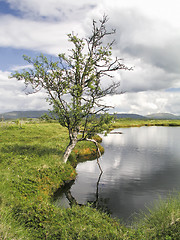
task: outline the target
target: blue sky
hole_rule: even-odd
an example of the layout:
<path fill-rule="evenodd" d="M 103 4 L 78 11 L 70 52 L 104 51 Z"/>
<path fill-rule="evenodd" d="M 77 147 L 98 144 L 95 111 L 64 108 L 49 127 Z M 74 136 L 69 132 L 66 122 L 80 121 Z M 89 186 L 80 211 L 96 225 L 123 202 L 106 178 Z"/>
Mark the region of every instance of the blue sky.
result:
<path fill-rule="evenodd" d="M 3 1 L 5 0 L 1 1 L 0 2 L 0 14 L 4 15 L 2 14 L 8 14 L 16 16 L 20 16 L 21 12 L 18 10 L 11 8 L 9 3 L 7 2 L 9 1 Z"/>
<path fill-rule="evenodd" d="M 104 101 L 114 106 L 113 111 L 118 112 L 133 113 L 146 115 L 151 113 L 166 112 L 180 115 L 180 17 L 179 13 L 180 5 L 180 0 L 135 0 L 110 0 L 81 0 L 77 1 L 69 0 L 0 0 L 0 113 L 17 110 L 44 110 L 50 108 L 45 100 L 45 93 L 41 92 L 34 95 L 26 95 L 24 89 L 24 84 L 13 79 L 8 78 L 12 71 L 25 67 L 27 63 L 22 58 L 23 54 L 34 57 L 42 53 L 49 57 L 58 56 L 56 55 L 63 52 L 67 53 L 71 47 L 67 39 L 67 34 L 73 31 L 83 37 L 88 35 L 91 30 L 93 19 L 99 20 L 105 12 L 109 18 L 107 28 L 116 28 L 115 42 L 113 50 L 113 55 L 123 58 L 126 65 L 135 67 L 131 72 L 122 71 L 115 74 L 114 79 L 121 81 L 121 90 L 126 92 L 123 94 L 117 94 L 113 96 L 107 96 Z"/>

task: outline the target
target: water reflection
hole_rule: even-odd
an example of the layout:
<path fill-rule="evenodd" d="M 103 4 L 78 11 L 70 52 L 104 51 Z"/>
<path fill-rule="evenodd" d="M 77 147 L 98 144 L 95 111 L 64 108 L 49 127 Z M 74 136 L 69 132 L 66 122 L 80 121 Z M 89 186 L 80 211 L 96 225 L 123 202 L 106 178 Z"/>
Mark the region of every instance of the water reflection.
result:
<path fill-rule="evenodd" d="M 119 129 L 118 131 L 123 132 L 123 134 L 110 134 L 106 137 L 103 137 L 103 144 L 105 151 L 101 163 L 103 174 L 99 183 L 98 184 L 98 201 L 99 207 L 105 204 L 112 214 L 112 215 L 126 220 L 136 211 L 140 209 L 144 209 L 146 204 L 150 204 L 153 200 L 158 198 L 160 196 L 165 197 L 168 193 L 174 189 L 180 190 L 180 150 L 179 146 L 180 138 L 180 127 L 142 127 L 140 128 L 129 128 Z M 85 204 L 89 201 L 91 202 L 95 200 L 97 188 L 97 181 L 99 174 L 99 170 L 96 161 L 88 161 L 77 166 L 78 176 L 74 184 L 71 188 L 71 194 L 79 204 Z M 61 204 L 66 201 L 61 196 Z"/>
<path fill-rule="evenodd" d="M 56 205 L 60 205 L 58 201 L 59 198 L 60 200 L 61 206 L 65 207 L 64 203 L 62 202 L 66 202 L 66 207 L 71 207 L 74 205 L 78 205 L 80 206 L 90 204 L 91 206 L 92 207 L 100 210 L 109 214 L 111 213 L 110 210 L 109 208 L 108 210 L 108 204 L 107 206 L 108 199 L 105 199 L 99 198 L 99 185 L 103 172 L 101 172 L 98 178 L 96 185 L 96 190 L 94 198 L 94 200 L 90 200 L 83 204 L 79 203 L 78 202 L 76 198 L 73 195 L 71 191 L 71 188 L 74 183 L 74 181 L 72 181 L 63 188 L 60 189 L 55 192 L 53 198 Z"/>

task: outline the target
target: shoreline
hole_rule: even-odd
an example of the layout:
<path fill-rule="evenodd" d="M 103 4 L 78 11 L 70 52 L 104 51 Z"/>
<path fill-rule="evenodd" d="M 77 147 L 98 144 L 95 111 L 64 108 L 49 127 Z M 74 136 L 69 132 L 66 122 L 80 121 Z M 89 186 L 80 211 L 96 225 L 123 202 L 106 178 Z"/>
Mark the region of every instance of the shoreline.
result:
<path fill-rule="evenodd" d="M 64 209 L 58 208 L 51 203 L 52 196 L 58 188 L 63 186 L 67 182 L 75 179 L 77 175 L 76 171 L 71 165 L 79 162 L 76 157 L 74 152 L 71 157 L 70 163 L 64 164 L 60 161 L 60 157 L 68 141 L 67 131 L 57 123 L 33 123 L 20 125 L 15 124 L 0 128 L 1 139 L 0 152 L 1 166 L 3 170 L 0 174 L 1 187 L 0 196 L 1 201 L 0 206 L 1 210 L 0 237 L 10 239 L 20 239 L 29 240 L 46 239 L 50 240 L 61 239 L 75 239 L 95 239 L 129 239 L 130 235 L 135 239 L 141 239 L 142 234 L 145 236 L 144 230 L 128 228 L 122 224 L 116 219 L 114 219 L 103 213 L 96 210 L 89 206 L 83 207 L 77 206 L 73 206 L 69 209 Z M 79 145 L 79 150 L 83 147 Z M 175 221 L 179 218 L 175 216 Z M 174 210 L 171 211 L 174 215 Z M 162 216 L 161 220 L 165 219 Z"/>

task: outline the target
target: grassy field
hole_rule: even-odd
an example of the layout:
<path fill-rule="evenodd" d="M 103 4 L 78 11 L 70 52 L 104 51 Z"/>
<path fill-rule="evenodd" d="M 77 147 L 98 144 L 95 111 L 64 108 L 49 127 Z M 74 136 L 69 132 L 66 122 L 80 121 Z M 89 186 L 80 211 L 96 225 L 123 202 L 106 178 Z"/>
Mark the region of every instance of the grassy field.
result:
<path fill-rule="evenodd" d="M 0 226 L 0 239 L 5 240 L 17 240 L 24 239 L 28 240 L 45 239 L 51 240 L 62 239 L 155 239 L 179 239 L 180 219 L 180 193 L 176 197 L 170 198 L 165 202 L 161 201 L 150 210 L 148 215 L 143 215 L 130 227 L 126 227 L 117 220 L 113 219 L 107 215 L 96 210 L 89 206 L 74 206 L 69 209 L 61 209 L 53 205 L 52 200 L 52 196 L 55 191 L 66 183 L 76 178 L 76 171 L 73 166 L 77 164 L 77 155 L 82 156 L 89 156 L 95 151 L 93 143 L 81 143 L 74 151 L 68 164 L 62 163 L 62 155 L 68 142 L 68 137 L 67 130 L 57 123 L 28 123 L 20 124 L 20 121 L 13 124 L 7 123 L 1 123 L 0 130 L 0 205 L 1 212 L 0 215 L 1 219 Z M 129 125 L 124 120 L 115 122 L 113 127 L 121 127 Z"/>
<path fill-rule="evenodd" d="M 180 120 L 146 120 L 130 119 L 118 119 L 112 124 L 112 128 L 130 127 L 134 127 L 149 126 L 180 126 Z"/>

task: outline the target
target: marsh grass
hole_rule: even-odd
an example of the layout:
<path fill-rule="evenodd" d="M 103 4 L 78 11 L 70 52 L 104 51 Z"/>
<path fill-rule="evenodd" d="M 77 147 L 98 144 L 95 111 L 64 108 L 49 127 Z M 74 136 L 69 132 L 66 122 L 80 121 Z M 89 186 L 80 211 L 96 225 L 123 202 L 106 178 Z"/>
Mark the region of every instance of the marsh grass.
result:
<path fill-rule="evenodd" d="M 29 199 L 32 207 L 36 205 L 36 200 L 47 202 L 53 192 L 62 185 L 69 179 L 74 179 L 76 175 L 75 170 L 68 163 L 66 166 L 62 164 L 61 157 L 68 140 L 66 130 L 58 124 L 50 125 L 52 124 L 25 124 L 20 127 L 14 124 L 9 124 L 2 127 L 0 133 L 0 157 L 1 171 L 0 175 L 1 187 L 1 217 L 2 221 L 1 226 L 4 235 L 2 239 L 12 239 L 8 236 L 12 232 L 8 226 L 17 226 L 18 221 L 14 221 L 15 218 L 4 216 L 10 216 L 8 212 L 14 212 L 17 205 L 22 207 L 19 207 L 23 212 L 24 206 L 28 206 Z M 21 227 L 23 223 L 21 220 Z M 12 220 L 10 225 L 10 219 Z M 17 235 L 15 230 L 14 233 Z"/>
<path fill-rule="evenodd" d="M 146 120 L 130 119 L 118 119 L 113 123 L 112 124 L 112 128 L 130 127 L 134 127 L 149 126 L 180 126 L 180 120 L 152 120 L 148 119 Z"/>
<path fill-rule="evenodd" d="M 147 206 L 147 211 L 141 212 L 137 215 L 133 222 L 134 226 L 137 224 L 136 226 L 139 232 L 143 233 L 144 239 L 156 239 L 179 240 L 180 232 L 180 193 L 176 192 L 173 192 L 165 199 L 160 198 L 152 203 L 148 208 Z"/>
<path fill-rule="evenodd" d="M 20 224 L 16 221 L 15 222 L 12 216 L 11 211 L 12 210 L 8 210 L 7 206 L 3 206 L 6 208 L 6 211 L 1 212 L 0 232 L 0 239 L 3 240 L 31 240 L 31 236 L 29 232 L 26 229 L 24 225 Z"/>
<path fill-rule="evenodd" d="M 95 147 L 94 143 L 86 141 L 81 141 L 83 142 L 79 142 L 73 151 L 75 154 L 78 160 L 78 162 L 81 161 L 92 160 L 96 159 L 97 155 L 96 147 Z M 104 149 L 99 143 L 98 145 L 99 149 L 102 155 L 104 153 Z M 99 137 L 95 137 L 95 138 L 97 142 L 101 142 L 101 138 Z"/>
<path fill-rule="evenodd" d="M 94 210 L 90 207 L 82 208 L 75 206 L 71 209 L 67 210 L 58 208 L 53 205 L 51 200 L 54 192 L 59 188 L 76 177 L 76 172 L 72 165 L 75 161 L 75 153 L 71 155 L 70 163 L 64 164 L 61 157 L 64 150 L 68 142 L 68 135 L 66 129 L 56 123 L 24 124 L 20 125 L 7 123 L 9 125 L 4 125 L 0 130 L 0 164 L 1 168 L 0 177 L 0 194 L 1 222 L 0 239 L 79 239 L 86 239 L 85 236 L 95 236 L 96 234 L 104 236 L 103 239 L 110 239 L 106 236 L 115 236 L 116 232 L 120 231 L 114 221 L 106 216 L 102 217 L 101 214 Z M 94 150 L 94 144 L 84 143 L 80 146 L 77 146 L 79 152 L 83 148 Z"/>
<path fill-rule="evenodd" d="M 85 142 L 77 147 L 72 155 L 68 164 L 62 163 L 62 154 L 68 142 L 68 135 L 66 129 L 62 127 L 57 123 L 42 123 L 20 124 L 8 124 L 0 128 L 0 207 L 1 211 L 0 215 L 1 219 L 0 226 L 0 239 L 5 240 L 17 240 L 24 239 L 28 240 L 49 239 L 47 240 L 66 239 L 70 240 L 79 239 L 99 239 L 103 240 L 108 239 L 178 239 L 179 230 L 180 208 L 180 194 L 175 198 L 171 197 L 166 201 L 161 201 L 155 204 L 155 208 L 149 208 L 149 214 L 141 215 L 140 220 L 134 222 L 133 227 L 126 227 L 117 220 L 110 218 L 107 214 L 97 211 L 90 206 L 74 206 L 69 209 L 61 209 L 52 204 L 52 195 L 59 187 L 76 178 L 76 172 L 72 165 L 76 163 L 76 157 L 79 152 L 92 152 L 94 144 Z"/>

